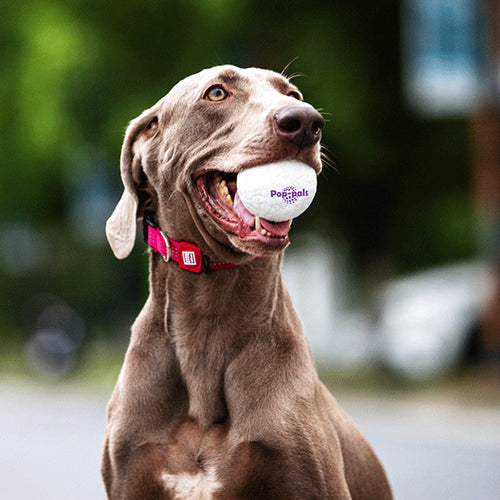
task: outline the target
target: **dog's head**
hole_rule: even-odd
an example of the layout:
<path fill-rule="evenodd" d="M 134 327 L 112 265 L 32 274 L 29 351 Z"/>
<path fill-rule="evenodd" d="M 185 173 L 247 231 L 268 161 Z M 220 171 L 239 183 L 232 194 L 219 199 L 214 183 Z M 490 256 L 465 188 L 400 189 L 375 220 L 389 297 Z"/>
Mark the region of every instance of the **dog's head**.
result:
<path fill-rule="evenodd" d="M 131 122 L 127 130 L 121 157 L 121 174 L 125 190 L 106 227 L 106 234 L 116 257 L 123 258 L 129 254 L 134 244 L 137 220 L 147 211 L 153 211 L 161 229 L 171 237 L 194 242 L 212 255 L 237 260 L 237 256 L 257 255 L 282 250 L 288 243 L 288 230 L 267 221 L 265 230 L 253 226 L 251 217 L 242 217 L 242 211 L 235 210 L 236 176 L 240 170 L 280 160 L 296 158 L 312 167 L 318 174 L 321 170 L 320 141 L 324 120 L 312 106 L 304 102 L 298 89 L 280 74 L 255 68 L 241 69 L 231 66 L 221 66 L 205 70 L 181 81 L 160 101 Z"/>

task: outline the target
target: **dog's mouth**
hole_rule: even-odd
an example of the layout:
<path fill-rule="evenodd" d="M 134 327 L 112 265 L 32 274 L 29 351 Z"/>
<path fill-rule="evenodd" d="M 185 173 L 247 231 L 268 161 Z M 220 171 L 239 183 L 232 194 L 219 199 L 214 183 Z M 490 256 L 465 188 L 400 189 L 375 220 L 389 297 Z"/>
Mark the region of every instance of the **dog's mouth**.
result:
<path fill-rule="evenodd" d="M 195 182 L 198 194 L 205 209 L 218 224 L 224 229 L 239 236 L 244 241 L 258 242 L 267 246 L 278 247 L 283 247 L 287 245 L 289 240 L 288 235 L 292 220 L 281 222 L 272 222 L 249 212 L 240 200 L 237 190 L 236 174 L 213 170 L 196 177 Z"/>

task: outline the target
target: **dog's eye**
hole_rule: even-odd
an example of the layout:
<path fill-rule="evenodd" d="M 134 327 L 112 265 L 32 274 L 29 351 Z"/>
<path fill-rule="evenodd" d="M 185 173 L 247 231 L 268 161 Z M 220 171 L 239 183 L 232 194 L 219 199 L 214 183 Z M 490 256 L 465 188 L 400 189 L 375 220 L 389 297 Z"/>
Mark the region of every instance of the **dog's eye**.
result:
<path fill-rule="evenodd" d="M 299 92 L 291 90 L 287 95 L 288 96 L 296 99 L 302 101 L 302 97 Z"/>
<path fill-rule="evenodd" d="M 228 95 L 228 94 L 222 86 L 217 85 L 209 88 L 205 94 L 205 98 L 215 102 L 224 100 Z"/>

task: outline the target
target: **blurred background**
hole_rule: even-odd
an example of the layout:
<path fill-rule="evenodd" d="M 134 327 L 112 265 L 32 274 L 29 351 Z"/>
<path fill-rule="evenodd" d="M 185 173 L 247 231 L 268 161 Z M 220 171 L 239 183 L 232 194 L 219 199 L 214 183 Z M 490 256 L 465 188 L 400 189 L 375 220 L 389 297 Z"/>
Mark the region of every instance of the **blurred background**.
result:
<path fill-rule="evenodd" d="M 204 68 L 224 63 L 262 67 L 293 75 L 306 100 L 321 110 L 327 119 L 323 144 L 333 166 L 323 168 L 315 202 L 294 224 L 283 270 L 323 378 L 374 444 L 388 470 L 397 498 L 500 498 L 500 288 L 500 6 L 497 0 L 334 0 L 330 1 L 186 0 L 100 2 L 92 0 L 25 0 L 3 3 L 0 24 L 0 321 L 0 438 L 7 443 L 0 458 L 0 478 L 17 493 L 9 498 L 31 498 L 29 491 L 38 490 L 38 498 L 105 498 L 97 473 L 104 423 L 104 403 L 118 373 L 132 323 L 147 295 L 147 256 L 141 242 L 126 261 L 116 261 L 107 245 L 103 227 L 120 195 L 119 153 L 126 123 L 166 94 L 177 81 Z M 65 470 L 76 452 L 81 468 Z"/>

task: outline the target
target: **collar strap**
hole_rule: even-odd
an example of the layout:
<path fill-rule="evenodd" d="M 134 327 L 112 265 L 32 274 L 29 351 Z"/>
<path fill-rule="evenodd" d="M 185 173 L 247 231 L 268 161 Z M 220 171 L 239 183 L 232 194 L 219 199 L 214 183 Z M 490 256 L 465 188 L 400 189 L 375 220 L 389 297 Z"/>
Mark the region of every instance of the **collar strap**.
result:
<path fill-rule="evenodd" d="M 198 246 L 192 243 L 182 241 L 178 242 L 165 235 L 152 220 L 144 216 L 143 223 L 144 241 L 157 252 L 161 254 L 166 262 L 171 260 L 177 263 L 180 268 L 186 270 L 197 273 L 206 273 L 213 270 L 219 270 L 231 268 L 237 266 L 237 264 L 212 260 L 206 255 L 201 250 Z"/>

